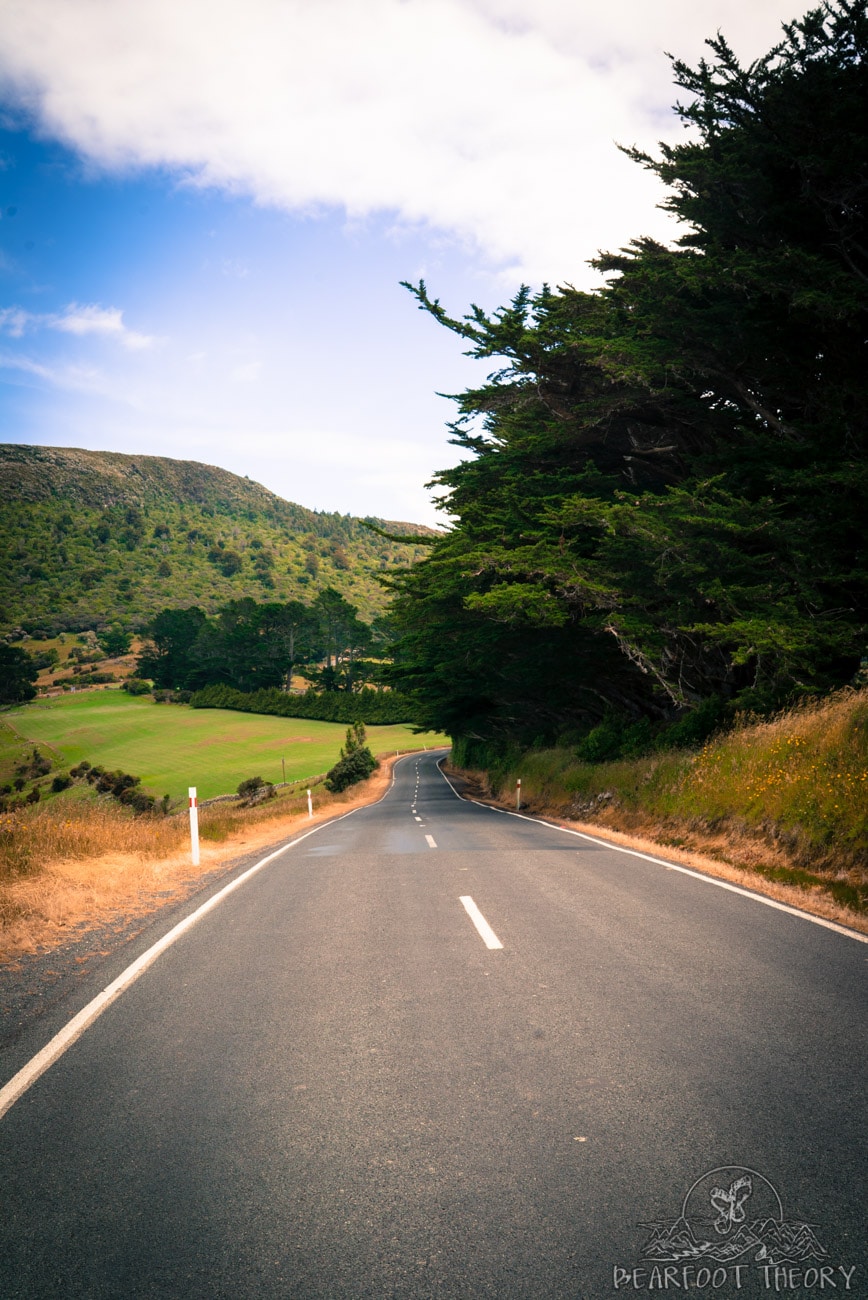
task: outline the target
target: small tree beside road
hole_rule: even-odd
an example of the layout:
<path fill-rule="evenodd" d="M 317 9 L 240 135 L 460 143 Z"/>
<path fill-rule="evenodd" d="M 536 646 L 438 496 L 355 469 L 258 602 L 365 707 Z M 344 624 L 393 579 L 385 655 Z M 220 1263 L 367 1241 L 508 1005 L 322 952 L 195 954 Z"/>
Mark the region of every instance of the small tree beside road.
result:
<path fill-rule="evenodd" d="M 345 745 L 341 748 L 341 758 L 327 774 L 324 783 L 329 792 L 337 793 L 356 783 L 367 779 L 379 765 L 366 743 L 365 727 L 360 721 L 347 728 Z"/>

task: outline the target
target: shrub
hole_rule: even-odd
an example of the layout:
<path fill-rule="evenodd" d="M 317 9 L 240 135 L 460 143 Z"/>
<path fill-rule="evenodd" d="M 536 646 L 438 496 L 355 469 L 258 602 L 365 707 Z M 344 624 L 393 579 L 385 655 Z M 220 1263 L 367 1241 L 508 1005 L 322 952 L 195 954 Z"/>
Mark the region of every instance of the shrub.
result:
<path fill-rule="evenodd" d="M 191 690 L 181 689 L 154 689 L 153 694 L 155 702 L 159 704 L 167 703 L 178 704 L 189 704 L 192 694 Z"/>
<path fill-rule="evenodd" d="M 341 756 L 339 760 L 327 774 L 324 784 L 331 793 L 339 793 L 351 785 L 367 779 L 378 766 L 377 762 L 367 745 L 364 724 L 357 722 L 347 729 L 345 746 L 341 748 Z"/>
<path fill-rule="evenodd" d="M 239 797 L 246 798 L 256 794 L 259 789 L 265 784 L 264 780 L 260 775 L 243 780 L 237 787 L 237 793 Z"/>
<path fill-rule="evenodd" d="M 149 693 L 151 689 L 150 683 L 145 679 L 134 677 L 129 677 L 123 683 L 121 689 L 133 696 L 141 696 Z"/>
<path fill-rule="evenodd" d="M 72 783 L 72 779 L 71 775 L 65 774 L 58 774 L 52 779 L 51 789 L 53 793 L 58 793 L 68 788 Z"/>
<path fill-rule="evenodd" d="M 261 776 L 256 776 L 242 781 L 237 788 L 237 794 L 249 804 L 258 802 L 273 797 L 276 793 L 275 788 L 272 784 L 265 782 Z"/>

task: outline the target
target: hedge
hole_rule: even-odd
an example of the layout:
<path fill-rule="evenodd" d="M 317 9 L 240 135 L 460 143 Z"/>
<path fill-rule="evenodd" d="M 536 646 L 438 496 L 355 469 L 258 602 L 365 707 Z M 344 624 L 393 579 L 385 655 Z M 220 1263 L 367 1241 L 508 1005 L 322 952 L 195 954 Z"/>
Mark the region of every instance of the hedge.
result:
<path fill-rule="evenodd" d="M 413 708 L 407 697 L 395 692 L 382 692 L 366 689 L 356 693 L 334 692 L 319 693 L 311 690 L 302 695 L 291 695 L 274 688 L 260 690 L 254 693 L 245 693 L 226 685 L 215 684 L 194 692 L 189 702 L 193 708 L 221 708 L 256 713 L 342 723 L 364 722 L 369 725 L 389 725 L 413 722 Z"/>

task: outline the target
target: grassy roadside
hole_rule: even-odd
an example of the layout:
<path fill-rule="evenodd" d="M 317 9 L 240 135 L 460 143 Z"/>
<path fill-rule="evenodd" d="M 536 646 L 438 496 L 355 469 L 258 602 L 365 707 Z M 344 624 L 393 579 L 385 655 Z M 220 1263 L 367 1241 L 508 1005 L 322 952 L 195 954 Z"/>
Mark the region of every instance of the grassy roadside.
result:
<path fill-rule="evenodd" d="M 18 956 L 59 946 L 71 936 L 119 919 L 146 915 L 168 902 L 186 897 L 209 876 L 236 857 L 299 834 L 332 817 L 380 799 L 388 787 L 396 755 L 382 755 L 379 769 L 366 781 L 334 796 L 321 785 L 313 787 L 313 818 L 309 818 L 305 788 L 283 790 L 276 798 L 250 806 L 222 803 L 200 810 L 200 867 L 191 867 L 188 817 L 132 817 L 127 810 L 103 801 L 64 805 L 59 801 L 27 811 L 29 863 L 16 870 L 10 852 L 10 836 L 0 816 L 0 855 L 6 854 L 6 868 L 0 872 L 0 963 L 13 962 Z"/>
<path fill-rule="evenodd" d="M 514 808 L 516 781 L 521 778 L 522 808 L 654 853 L 665 849 L 666 855 L 842 923 L 868 932 L 868 691 L 847 691 L 761 722 L 753 721 L 708 742 L 700 751 L 670 751 L 630 760 L 596 764 L 582 763 L 569 749 L 529 750 L 485 772 L 466 773 L 483 797 Z"/>

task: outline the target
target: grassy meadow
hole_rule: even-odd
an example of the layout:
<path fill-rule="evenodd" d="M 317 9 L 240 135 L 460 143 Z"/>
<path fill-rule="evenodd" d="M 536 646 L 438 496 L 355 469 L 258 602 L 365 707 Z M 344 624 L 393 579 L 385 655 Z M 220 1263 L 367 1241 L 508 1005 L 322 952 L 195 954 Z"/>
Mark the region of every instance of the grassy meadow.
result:
<path fill-rule="evenodd" d="M 73 766 L 85 759 L 110 769 L 121 769 L 140 778 L 143 787 L 153 794 L 186 800 L 188 787 L 196 785 L 200 800 L 235 791 L 241 780 L 257 775 L 274 784 L 283 781 L 284 761 L 287 783 L 323 774 L 336 762 L 347 731 L 343 725 L 307 720 L 287 719 L 222 710 L 195 710 L 183 705 L 155 704 L 150 697 L 132 697 L 119 690 L 96 690 L 36 701 L 4 715 L 14 732 L 5 736 L 5 747 L 16 757 L 36 743 L 54 762 L 56 768 Z M 448 743 L 441 735 L 414 735 L 409 725 L 369 727 L 368 743 L 375 754 L 416 749 Z"/>

